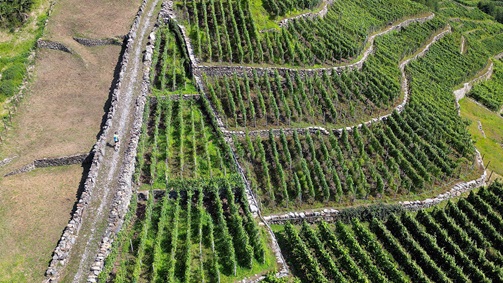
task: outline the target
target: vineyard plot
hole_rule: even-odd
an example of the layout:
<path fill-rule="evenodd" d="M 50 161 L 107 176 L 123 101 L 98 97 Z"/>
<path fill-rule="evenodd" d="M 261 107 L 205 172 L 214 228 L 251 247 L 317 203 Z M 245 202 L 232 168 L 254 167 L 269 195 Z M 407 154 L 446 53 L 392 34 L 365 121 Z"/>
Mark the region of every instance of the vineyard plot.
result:
<path fill-rule="evenodd" d="M 192 94 L 197 93 L 192 81 L 192 71 L 188 55 L 182 38 L 179 30 L 176 26 L 174 22 L 162 26 L 157 30 L 152 59 L 152 67 L 150 77 L 152 84 L 152 92 L 161 95 L 165 95 L 185 93 Z"/>
<path fill-rule="evenodd" d="M 461 173 L 470 172 L 471 163 L 462 160 L 471 159 L 472 153 L 461 145 L 457 148 L 423 130 L 424 134 L 417 134 L 427 127 L 431 127 L 431 123 L 418 124 L 416 120 L 418 113 L 410 111 L 409 115 L 399 115 L 395 112 L 387 121 L 370 127 L 353 128 L 351 132 L 344 130 L 339 138 L 334 134 L 325 135 L 320 132 L 286 135 L 281 129 L 278 137 L 271 131 L 268 139 L 255 138 L 248 135 L 244 138 L 236 139 L 237 151 L 241 162 L 247 170 L 247 175 L 263 204 L 273 210 L 278 204 L 286 207 L 290 205 L 298 206 L 311 205 L 321 202 L 329 203 L 366 198 L 375 198 L 427 191 L 459 177 Z M 430 116 L 423 114 L 425 119 Z"/>
<path fill-rule="evenodd" d="M 317 7 L 317 6 L 324 1 L 320 0 L 288 0 L 284 1 L 278 0 L 262 0 L 263 7 L 267 10 L 270 15 L 275 16 L 285 16 L 287 13 L 298 10 L 311 10 Z"/>
<path fill-rule="evenodd" d="M 274 29 L 261 32 L 256 27 L 255 20 L 251 15 L 249 1 L 243 0 L 230 1 L 226 0 L 198 0 L 178 2 L 176 6 L 177 15 L 190 31 L 191 39 L 197 57 L 208 63 L 249 63 L 305 66 L 322 65 L 332 65 L 356 58 L 365 46 L 368 35 L 389 23 L 396 21 L 411 15 L 416 15 L 426 11 L 425 7 L 411 1 L 395 0 L 386 2 L 374 0 L 364 0 L 352 1 L 344 0 L 332 2 L 325 17 L 309 19 L 302 18 L 291 21 L 287 27 Z M 281 2 L 286 4 L 290 1 L 264 1 L 264 4 Z"/>
<path fill-rule="evenodd" d="M 129 232 L 123 234 L 124 239 L 120 239 L 123 245 L 116 257 L 118 267 L 107 279 L 112 282 L 229 282 L 270 269 L 274 266 L 274 260 L 271 261 L 271 253 L 266 247 L 264 231 L 258 227 L 248 208 L 243 189 L 233 185 L 229 182 L 210 182 L 203 185 L 195 184 L 167 192 L 162 198 L 156 199 L 151 194 L 147 202 L 139 202 L 135 216 Z"/>
<path fill-rule="evenodd" d="M 165 189 L 167 182 L 173 182 L 177 180 L 188 180 L 226 178 L 224 177 L 237 174 L 227 146 L 224 142 L 216 133 L 207 115 L 202 110 L 201 100 L 191 99 L 185 100 L 179 96 L 177 101 L 167 97 L 153 97 L 145 112 L 147 115 L 143 130 L 144 135 L 140 143 L 138 156 L 137 177 L 141 183 L 151 185 L 155 189 Z"/>
<path fill-rule="evenodd" d="M 150 97 L 145 110 L 145 117 L 139 146 L 136 177 L 140 190 L 144 190 L 149 200 L 134 202 L 130 207 L 131 213 L 136 212 L 130 219 L 116 243 L 114 255 L 107 261 L 102 279 L 114 282 L 229 282 L 267 272 L 275 268 L 274 256 L 268 247 L 267 233 L 258 224 L 249 209 L 243 182 L 236 172 L 229 148 L 213 128 L 200 98 L 192 96 L 188 99 L 178 96 Z"/>
<path fill-rule="evenodd" d="M 498 209 L 502 207 L 503 183 L 496 183 L 487 188 L 483 188 L 477 193 L 473 193 L 456 203 L 449 202 L 445 208 L 437 208 L 431 211 L 422 210 L 417 213 L 392 214 L 388 219 L 374 219 L 370 222 L 360 222 L 357 217 L 352 219 L 350 223 L 338 222 L 334 224 L 323 222 L 313 226 L 305 223 L 299 227 L 287 223 L 282 227 L 277 228 L 277 236 L 295 275 L 303 282 L 434 282 L 500 282 L 503 276 L 501 246 L 502 241 L 501 232 L 503 228 L 502 216 Z"/>

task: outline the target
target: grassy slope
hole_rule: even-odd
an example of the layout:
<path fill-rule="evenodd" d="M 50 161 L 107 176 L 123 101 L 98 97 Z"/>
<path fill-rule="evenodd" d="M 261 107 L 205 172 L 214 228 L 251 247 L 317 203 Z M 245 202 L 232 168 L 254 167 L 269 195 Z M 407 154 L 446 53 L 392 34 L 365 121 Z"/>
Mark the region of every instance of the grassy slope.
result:
<path fill-rule="evenodd" d="M 503 122 L 503 118 L 495 113 L 479 105 L 472 100 L 465 98 L 460 101 L 462 117 L 469 119 L 471 123 L 468 128 L 477 148 L 484 157 L 485 165 L 490 161 L 489 170 L 494 170 L 498 175 L 503 175 L 503 161 L 500 156 L 503 156 L 503 127 L 501 126 Z M 478 121 L 482 123 L 482 128 L 486 136 L 485 139 L 478 127 Z"/>
<path fill-rule="evenodd" d="M 39 169 L 23 175 L 18 175 L 2 180 L 0 194 L 0 244 L 0 282 L 41 282 L 44 277 L 45 269 L 57 241 L 70 216 L 70 212 L 76 199 L 76 189 L 79 185 L 82 170 L 79 165 Z"/>

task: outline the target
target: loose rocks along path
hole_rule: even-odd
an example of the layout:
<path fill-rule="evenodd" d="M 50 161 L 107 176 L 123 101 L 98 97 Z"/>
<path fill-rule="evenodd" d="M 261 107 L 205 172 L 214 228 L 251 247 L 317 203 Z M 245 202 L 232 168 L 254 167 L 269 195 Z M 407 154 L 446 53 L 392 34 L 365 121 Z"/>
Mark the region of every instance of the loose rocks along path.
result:
<path fill-rule="evenodd" d="M 142 77 L 143 73 L 142 54 L 147 40 L 147 36 L 155 24 L 155 13 L 159 0 L 145 0 L 142 6 L 143 10 L 139 12 L 128 39 L 131 43 L 124 58 L 128 57 L 125 69 L 123 69 L 122 79 L 118 87 L 117 100 L 112 118 L 101 142 L 97 142 L 97 149 L 102 155 L 101 162 L 92 193 L 83 217 L 78 236 L 71 250 L 66 269 L 62 272 L 61 282 L 85 282 L 95 257 L 98 252 L 99 244 L 106 227 L 112 201 L 116 191 L 119 186 L 118 181 L 123 166 L 125 146 L 129 140 L 134 111 L 134 104 L 141 91 Z M 117 131 L 123 146 L 117 152 L 105 143 L 111 143 L 113 134 Z"/>

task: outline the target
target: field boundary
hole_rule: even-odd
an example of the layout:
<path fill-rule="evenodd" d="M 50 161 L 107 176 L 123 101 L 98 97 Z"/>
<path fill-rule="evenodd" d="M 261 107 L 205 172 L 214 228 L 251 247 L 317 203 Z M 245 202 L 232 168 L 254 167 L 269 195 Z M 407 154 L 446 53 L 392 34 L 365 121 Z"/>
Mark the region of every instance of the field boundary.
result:
<path fill-rule="evenodd" d="M 304 18 L 313 18 L 318 17 L 322 18 L 327 14 L 329 6 L 332 5 L 334 0 L 323 0 L 323 7 L 320 11 L 316 12 L 309 12 L 295 16 L 283 19 L 277 24 L 281 27 L 286 27 L 290 21 L 297 19 Z"/>
<path fill-rule="evenodd" d="M 6 177 L 18 174 L 25 173 L 29 172 L 37 168 L 51 167 L 62 166 L 77 164 L 81 164 L 90 163 L 92 159 L 92 153 L 81 153 L 61 157 L 47 158 L 37 159 L 23 166 L 4 175 Z"/>

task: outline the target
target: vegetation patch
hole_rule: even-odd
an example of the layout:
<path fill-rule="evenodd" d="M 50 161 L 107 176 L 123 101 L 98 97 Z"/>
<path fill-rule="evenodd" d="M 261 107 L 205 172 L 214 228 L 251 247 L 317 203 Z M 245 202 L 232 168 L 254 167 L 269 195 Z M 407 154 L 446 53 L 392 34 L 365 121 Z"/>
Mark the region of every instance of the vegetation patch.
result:
<path fill-rule="evenodd" d="M 159 95 L 167 95 L 183 93 L 193 94 L 197 92 L 191 80 L 191 70 L 190 63 L 184 43 L 183 39 L 179 33 L 175 32 L 177 30 L 173 23 L 160 27 L 156 34 L 157 38 L 154 50 L 151 75 L 152 87 L 152 92 Z"/>
<path fill-rule="evenodd" d="M 490 162 L 488 169 L 490 171 L 494 170 L 498 175 L 503 175 L 503 163 L 500 157 L 503 156 L 503 130 L 501 126 L 503 122 L 503 118 L 499 115 L 479 105 L 473 101 L 466 98 L 460 101 L 461 109 L 461 115 L 469 120 L 470 122 L 468 129 L 476 146 L 484 157 L 486 165 Z M 482 126 L 485 136 L 485 138 L 479 128 L 479 121 Z"/>
<path fill-rule="evenodd" d="M 28 58 L 33 48 L 35 47 L 37 39 L 41 37 L 44 29 L 48 4 L 44 1 L 17 1 L 4 1 L 0 3 L 0 38 L 0 55 L 0 105 L 3 105 L 4 101 L 17 93 L 27 73 Z M 4 111 L 0 111 L 0 115 L 4 115 Z M 29 14 L 31 8 L 35 11 Z"/>
<path fill-rule="evenodd" d="M 233 282 L 237 279 L 274 269 L 275 259 L 264 241 L 265 231 L 259 228 L 248 208 L 243 187 L 235 187 L 226 181 L 222 183 L 213 182 L 191 186 L 182 186 L 167 192 L 161 200 L 155 200 L 152 194 L 147 202 L 138 202 L 135 215 L 132 219 L 130 230 L 121 234 L 118 240 L 122 245 L 112 259 L 117 260 L 117 269 L 102 275 L 103 280 L 118 282 L 143 281 L 148 282 Z M 114 263 L 107 260 L 107 265 Z"/>

